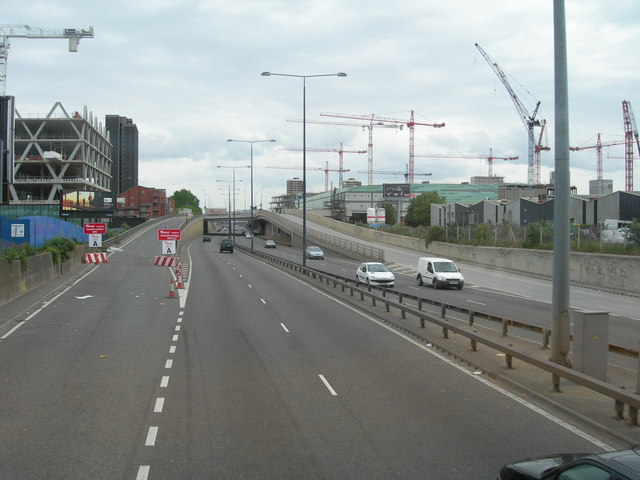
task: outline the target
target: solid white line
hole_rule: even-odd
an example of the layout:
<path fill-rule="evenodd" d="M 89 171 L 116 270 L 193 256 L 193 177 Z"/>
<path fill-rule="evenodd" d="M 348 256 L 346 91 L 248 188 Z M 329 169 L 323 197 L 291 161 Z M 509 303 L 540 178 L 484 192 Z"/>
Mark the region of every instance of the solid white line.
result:
<path fill-rule="evenodd" d="M 147 480 L 149 474 L 150 466 L 146 465 L 141 465 L 139 468 L 136 478 L 136 480 Z"/>
<path fill-rule="evenodd" d="M 182 326 L 178 325 L 175 327 L 175 331 L 180 331 L 181 327 Z"/>
<path fill-rule="evenodd" d="M 168 369 L 172 368 L 173 360 L 171 359 L 167 359 L 165 364 L 165 368 Z"/>
<path fill-rule="evenodd" d="M 163 376 L 161 380 L 160 386 L 161 388 L 165 388 L 168 387 L 169 379 L 171 377 L 167 376 Z"/>
<path fill-rule="evenodd" d="M 170 346 L 169 353 L 171 354 L 175 353 L 176 349 L 176 347 L 177 346 L 174 345 Z"/>
<path fill-rule="evenodd" d="M 150 426 L 149 429 L 147 437 L 145 442 L 145 446 L 155 446 L 155 444 L 158 432 L 158 427 L 156 426 Z"/>
<path fill-rule="evenodd" d="M 178 341 L 179 337 L 179 335 L 173 335 L 172 341 L 174 342 Z"/>
<path fill-rule="evenodd" d="M 22 322 L 17 323 L 14 327 L 5 334 L 4 335 L 0 337 L 0 340 L 3 340 L 9 336 L 23 325 L 27 322 L 26 321 L 22 321 Z"/>
<path fill-rule="evenodd" d="M 156 400 L 156 402 L 154 408 L 154 413 L 162 413 L 165 399 L 162 397 L 158 397 Z"/>
<path fill-rule="evenodd" d="M 319 376 L 322 381 L 333 396 L 337 396 L 338 395 L 337 393 L 332 387 L 326 379 L 321 373 Z"/>
<path fill-rule="evenodd" d="M 285 327 L 284 323 L 281 323 L 281 325 L 285 332 L 290 333 L 286 326 Z"/>

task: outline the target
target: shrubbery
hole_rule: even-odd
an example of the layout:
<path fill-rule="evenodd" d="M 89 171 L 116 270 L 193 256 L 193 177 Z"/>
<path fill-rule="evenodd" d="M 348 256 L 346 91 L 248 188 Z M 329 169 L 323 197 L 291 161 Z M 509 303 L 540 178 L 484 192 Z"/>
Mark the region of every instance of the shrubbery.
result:
<path fill-rule="evenodd" d="M 69 259 L 71 253 L 77 244 L 74 240 L 62 237 L 53 237 L 46 242 L 43 246 L 36 249 L 29 244 L 24 244 L 19 246 L 6 249 L 0 257 L 0 261 L 9 263 L 20 259 L 22 269 L 25 270 L 28 266 L 28 258 L 36 254 L 43 252 L 51 252 L 54 263 L 60 263 Z"/>

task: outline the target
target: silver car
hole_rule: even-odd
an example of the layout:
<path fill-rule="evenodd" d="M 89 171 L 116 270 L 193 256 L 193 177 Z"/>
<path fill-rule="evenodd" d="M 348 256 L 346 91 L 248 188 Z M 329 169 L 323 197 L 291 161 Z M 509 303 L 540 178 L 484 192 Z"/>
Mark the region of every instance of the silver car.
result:
<path fill-rule="evenodd" d="M 384 264 L 376 262 L 365 262 L 360 265 L 356 271 L 356 283 L 364 283 L 368 285 L 373 285 L 389 287 L 393 287 L 395 284 L 395 276 Z"/>
<path fill-rule="evenodd" d="M 322 249 L 320 247 L 316 246 L 310 246 L 306 248 L 305 253 L 305 257 L 308 259 L 324 259 L 324 253 Z"/>

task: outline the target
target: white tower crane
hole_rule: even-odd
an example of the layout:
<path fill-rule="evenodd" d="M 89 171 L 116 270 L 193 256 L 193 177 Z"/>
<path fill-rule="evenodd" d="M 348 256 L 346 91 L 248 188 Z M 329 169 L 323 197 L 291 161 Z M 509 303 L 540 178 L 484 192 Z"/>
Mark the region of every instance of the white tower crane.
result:
<path fill-rule="evenodd" d="M 81 38 L 93 38 L 93 27 L 89 27 L 89 30 L 69 28 L 53 30 L 34 27 L 26 25 L 0 25 L 0 96 L 4 96 L 6 92 L 7 64 L 9 45 L 10 47 L 10 38 L 47 39 L 55 39 L 64 38 L 69 40 L 69 44 L 68 48 L 70 52 L 76 52 Z"/>
<path fill-rule="evenodd" d="M 508 81 L 505 73 L 495 61 L 476 43 L 475 45 L 490 66 L 496 74 L 507 90 L 528 133 L 528 169 L 527 184 L 534 184 L 539 177 L 539 172 L 536 172 L 536 165 L 534 153 L 536 148 L 536 140 L 534 136 L 534 127 L 541 127 L 541 121 L 535 118 L 537 114 L 540 102 L 538 101 L 532 114 L 528 112 L 512 88 Z"/>

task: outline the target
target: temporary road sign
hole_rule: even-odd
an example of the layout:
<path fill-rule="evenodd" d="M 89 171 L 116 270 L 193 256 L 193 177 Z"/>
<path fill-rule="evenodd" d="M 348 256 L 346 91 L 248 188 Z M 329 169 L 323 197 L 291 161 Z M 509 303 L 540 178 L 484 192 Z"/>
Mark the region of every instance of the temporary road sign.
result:
<path fill-rule="evenodd" d="M 158 240 L 162 241 L 165 240 L 180 240 L 181 233 L 181 229 L 158 229 Z"/>
<path fill-rule="evenodd" d="M 89 234 L 89 247 L 101 247 L 102 245 L 102 235 L 100 234 Z"/>
<path fill-rule="evenodd" d="M 163 240 L 162 243 L 162 251 L 163 255 L 174 255 L 176 252 L 176 241 L 174 240 Z"/>
<path fill-rule="evenodd" d="M 83 233 L 86 234 L 106 234 L 106 224 L 104 223 L 84 223 L 83 226 Z"/>

